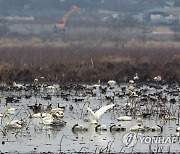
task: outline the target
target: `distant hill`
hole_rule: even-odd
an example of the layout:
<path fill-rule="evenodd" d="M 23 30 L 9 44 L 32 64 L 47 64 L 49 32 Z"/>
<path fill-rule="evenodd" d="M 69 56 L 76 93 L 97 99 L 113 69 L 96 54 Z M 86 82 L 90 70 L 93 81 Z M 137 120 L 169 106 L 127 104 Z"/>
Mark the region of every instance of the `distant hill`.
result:
<path fill-rule="evenodd" d="M 140 12 L 143 10 L 162 7 L 164 6 L 166 0 L 157 0 L 159 1 L 153 0 L 111 0 L 113 1 L 107 0 L 25 0 L 27 1 L 21 0 L 0 0 L 0 16 L 30 16 L 38 17 L 49 16 L 60 16 L 58 15 L 63 13 L 61 12 L 67 11 L 71 6 L 76 5 L 80 8 L 87 10 L 88 13 L 93 13 L 93 11 L 102 10 L 116 11 L 125 12 Z"/>

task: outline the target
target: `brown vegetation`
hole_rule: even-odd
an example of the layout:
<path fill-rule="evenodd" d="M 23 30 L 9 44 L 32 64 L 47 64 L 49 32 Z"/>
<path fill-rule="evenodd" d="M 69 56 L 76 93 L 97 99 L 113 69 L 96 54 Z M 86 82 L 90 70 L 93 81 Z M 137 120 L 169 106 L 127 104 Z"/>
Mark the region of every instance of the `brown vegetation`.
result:
<path fill-rule="evenodd" d="M 62 83 L 67 82 L 96 82 L 100 79 L 105 82 L 110 79 L 113 79 L 117 81 L 126 81 L 132 78 L 135 74 L 137 72 L 142 80 L 151 79 L 155 76 L 161 75 L 163 79 L 169 79 L 180 80 L 180 43 L 168 41 L 161 42 L 155 41 L 149 41 L 131 40 L 120 47 L 114 43 L 109 41 L 105 42 L 85 40 L 86 41 L 68 41 L 66 42 L 61 40 L 45 41 L 35 38 L 30 40 L 4 39 L 0 40 L 0 81 L 31 81 L 35 78 L 45 77 L 46 81 L 58 81 Z"/>

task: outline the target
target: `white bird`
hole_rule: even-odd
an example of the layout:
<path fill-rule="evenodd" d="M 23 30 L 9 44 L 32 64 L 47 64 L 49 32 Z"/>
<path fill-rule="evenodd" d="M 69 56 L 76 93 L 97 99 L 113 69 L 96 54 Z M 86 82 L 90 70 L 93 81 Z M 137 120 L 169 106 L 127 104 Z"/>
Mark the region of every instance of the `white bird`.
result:
<path fill-rule="evenodd" d="M 131 104 L 132 103 L 127 103 L 129 102 L 125 103 L 124 107 L 126 108 L 130 108 Z"/>
<path fill-rule="evenodd" d="M 134 80 L 129 80 L 129 83 L 134 84 Z"/>
<path fill-rule="evenodd" d="M 116 85 L 116 81 L 112 80 L 110 80 L 106 83 L 108 83 L 108 85 L 112 87 Z"/>
<path fill-rule="evenodd" d="M 51 112 L 50 114 L 54 117 L 59 118 L 63 118 L 64 116 L 64 112 L 60 111 L 56 112 Z"/>
<path fill-rule="evenodd" d="M 98 84 L 94 84 L 93 87 L 95 88 L 99 88 L 100 86 L 100 82 L 102 81 L 98 80 Z"/>
<path fill-rule="evenodd" d="M 127 116 L 122 116 L 116 119 L 119 121 L 131 121 L 133 119 L 131 117 Z"/>
<path fill-rule="evenodd" d="M 177 120 L 178 118 L 174 116 L 165 116 L 165 119 L 168 120 Z"/>
<path fill-rule="evenodd" d="M 125 127 L 120 124 L 118 125 L 114 125 L 110 126 L 110 132 L 115 131 L 125 131 L 126 129 L 126 127 Z"/>
<path fill-rule="evenodd" d="M 14 114 L 15 112 L 15 108 L 10 107 L 6 109 L 5 113 L 8 114 Z"/>
<path fill-rule="evenodd" d="M 176 136 L 179 137 L 180 137 L 180 131 L 177 131 Z"/>
<path fill-rule="evenodd" d="M 6 114 L 5 117 L 9 118 L 6 120 L 8 120 L 5 126 L 5 127 L 10 128 L 14 129 L 12 128 L 17 129 L 18 129 L 22 128 L 25 123 L 22 119 L 20 120 L 10 120 L 9 114 Z"/>
<path fill-rule="evenodd" d="M 51 125 L 53 122 L 53 116 L 51 115 L 47 115 L 49 116 L 46 116 L 41 119 L 41 123 L 45 125 Z"/>
<path fill-rule="evenodd" d="M 60 108 L 52 108 L 51 110 L 52 114 L 54 112 L 64 112 L 64 109 Z"/>
<path fill-rule="evenodd" d="M 36 78 L 34 79 L 34 83 L 38 83 L 39 80 Z"/>
<path fill-rule="evenodd" d="M 55 87 L 53 86 L 47 86 L 47 89 L 55 89 Z"/>
<path fill-rule="evenodd" d="M 150 130 L 153 132 L 158 131 L 162 132 L 163 130 L 163 126 L 157 125 L 149 128 L 151 129 Z"/>
<path fill-rule="evenodd" d="M 139 124 L 130 128 L 130 131 L 144 131 L 145 129 L 145 127 L 143 125 Z"/>
<path fill-rule="evenodd" d="M 29 118 L 45 118 L 43 117 L 51 116 L 51 114 L 49 113 L 43 112 L 45 113 L 31 113 L 29 116 Z"/>
<path fill-rule="evenodd" d="M 109 109 L 113 108 L 115 105 L 113 104 L 112 104 L 105 106 L 101 107 L 98 111 L 94 112 L 88 107 L 87 110 L 90 111 L 93 116 L 92 120 L 91 118 L 91 123 L 97 124 L 99 119 L 103 113 L 104 113 Z"/>
<path fill-rule="evenodd" d="M 51 86 L 47 86 L 46 89 L 49 90 L 56 90 L 57 87 L 53 85 Z"/>
<path fill-rule="evenodd" d="M 137 93 L 136 92 L 132 92 L 131 90 L 130 97 L 138 97 Z"/>
<path fill-rule="evenodd" d="M 143 119 L 141 118 L 137 118 L 137 120 L 135 120 L 139 123 L 143 123 Z"/>
<path fill-rule="evenodd" d="M 130 131 L 146 131 L 146 132 L 150 130 L 151 130 L 151 128 L 142 124 L 139 124 L 130 128 Z"/>
<path fill-rule="evenodd" d="M 6 112 L 10 112 L 15 111 L 15 108 L 10 107 L 6 109 Z"/>
<path fill-rule="evenodd" d="M 82 125 L 76 124 L 72 127 L 72 131 L 74 132 L 75 131 L 87 131 L 88 129 L 88 128 Z"/>
<path fill-rule="evenodd" d="M 2 112 L 1 114 L 0 112 L 0 118 L 4 117 L 3 116 Z"/>
<path fill-rule="evenodd" d="M 180 132 L 180 127 L 177 127 L 176 130 L 178 132 Z"/>
<path fill-rule="evenodd" d="M 23 88 L 25 87 L 21 84 L 16 84 L 16 82 L 13 82 L 13 86 L 17 88 Z"/>
<path fill-rule="evenodd" d="M 138 80 L 139 78 L 137 72 L 133 78 L 133 80 Z"/>
<path fill-rule="evenodd" d="M 21 120 L 14 120 L 6 124 L 6 127 L 9 128 L 13 128 L 18 129 L 23 127 L 23 121 Z"/>
<path fill-rule="evenodd" d="M 101 124 L 97 125 L 95 128 L 95 131 L 107 131 L 107 129 L 106 125 L 99 125 Z"/>
<path fill-rule="evenodd" d="M 41 117 L 41 113 L 31 113 L 29 116 L 29 118 L 40 118 Z"/>
<path fill-rule="evenodd" d="M 64 120 L 56 118 L 55 117 L 50 125 L 53 126 L 62 126 L 66 125 L 67 121 L 66 123 Z"/>
<path fill-rule="evenodd" d="M 134 87 L 131 83 L 129 86 L 130 87 L 128 87 L 131 92 L 134 91 L 135 88 Z"/>
<path fill-rule="evenodd" d="M 1 122 L 2 119 L 3 115 L 4 114 L 0 113 L 0 123 L 2 123 L 2 120 Z"/>
<path fill-rule="evenodd" d="M 40 124 L 48 125 L 55 126 L 62 126 L 66 124 L 66 122 L 61 119 L 64 115 L 63 113 L 63 116 L 57 115 L 55 114 L 57 113 L 43 113 L 45 114 L 41 116 L 41 120 Z M 60 120 L 59 118 L 60 116 Z"/>
<path fill-rule="evenodd" d="M 161 79 L 161 76 L 158 76 L 154 77 L 154 80 L 157 81 L 161 81 L 162 77 Z"/>

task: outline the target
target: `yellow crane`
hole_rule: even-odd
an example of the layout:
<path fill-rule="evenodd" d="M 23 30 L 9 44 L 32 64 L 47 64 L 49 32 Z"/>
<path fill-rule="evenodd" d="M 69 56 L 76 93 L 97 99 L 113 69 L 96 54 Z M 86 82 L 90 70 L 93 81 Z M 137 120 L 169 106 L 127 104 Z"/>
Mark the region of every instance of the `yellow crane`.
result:
<path fill-rule="evenodd" d="M 65 14 L 62 18 L 62 23 L 58 24 L 55 24 L 55 28 L 58 30 L 64 30 L 66 27 L 66 23 L 69 16 L 70 15 L 74 12 L 75 12 L 76 10 L 79 15 L 81 13 L 77 6 L 73 6 L 73 8 L 72 6 L 68 13 Z"/>

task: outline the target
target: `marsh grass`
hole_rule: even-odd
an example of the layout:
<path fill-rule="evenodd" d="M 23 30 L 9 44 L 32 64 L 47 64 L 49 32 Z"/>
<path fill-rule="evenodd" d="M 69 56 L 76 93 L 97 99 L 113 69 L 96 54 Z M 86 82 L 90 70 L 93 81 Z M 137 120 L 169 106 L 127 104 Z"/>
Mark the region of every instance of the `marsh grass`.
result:
<path fill-rule="evenodd" d="M 164 41 L 146 41 L 134 39 L 127 41 L 121 48 L 116 42 L 105 40 L 106 41 L 98 40 L 72 40 L 68 41 L 58 40 L 42 40 L 38 38 L 32 38 L 27 40 L 9 39 L 0 39 L 0 81 L 32 81 L 36 78 L 45 77 L 47 81 L 74 82 L 97 82 L 99 79 L 105 82 L 111 79 L 119 81 L 126 81 L 132 78 L 135 74 L 137 72 L 142 80 L 151 79 L 155 76 L 160 75 L 167 80 L 173 79 L 178 81 L 180 78 L 180 70 L 178 69 L 180 64 L 180 42 Z M 92 60 L 93 62 L 93 68 L 92 65 Z"/>

